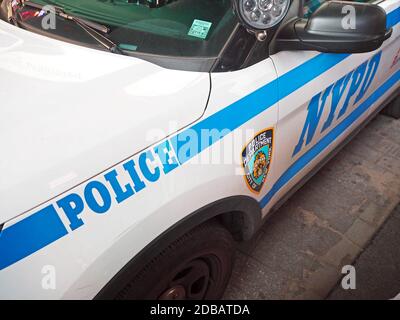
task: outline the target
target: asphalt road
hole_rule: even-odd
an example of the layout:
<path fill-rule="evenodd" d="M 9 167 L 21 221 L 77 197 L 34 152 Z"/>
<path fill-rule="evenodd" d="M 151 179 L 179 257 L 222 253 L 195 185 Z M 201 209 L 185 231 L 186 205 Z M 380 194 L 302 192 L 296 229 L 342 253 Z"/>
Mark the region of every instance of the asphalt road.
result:
<path fill-rule="evenodd" d="M 368 247 L 361 254 L 353 264 L 356 271 L 356 288 L 353 290 L 344 290 L 340 284 L 334 288 L 328 298 L 333 300 L 368 299 L 392 299 L 400 293 L 400 205 L 398 205 L 381 229 L 377 233 Z"/>
<path fill-rule="evenodd" d="M 285 204 L 265 225 L 252 241 L 240 245 L 232 278 L 225 295 L 225 299 L 306 299 L 377 298 L 388 299 L 398 289 L 384 285 L 379 287 L 372 279 L 373 275 L 379 274 L 381 283 L 392 283 L 397 286 L 400 275 L 399 271 L 400 225 L 398 217 L 389 219 L 394 209 L 400 201 L 400 121 L 385 116 L 379 115 L 350 143 Z M 358 288 L 352 292 L 344 292 L 338 286 L 343 276 L 341 268 L 345 265 L 353 265 L 357 268 Z M 395 247 L 398 249 L 391 254 L 386 249 Z M 382 236 L 373 237 L 382 229 Z"/>

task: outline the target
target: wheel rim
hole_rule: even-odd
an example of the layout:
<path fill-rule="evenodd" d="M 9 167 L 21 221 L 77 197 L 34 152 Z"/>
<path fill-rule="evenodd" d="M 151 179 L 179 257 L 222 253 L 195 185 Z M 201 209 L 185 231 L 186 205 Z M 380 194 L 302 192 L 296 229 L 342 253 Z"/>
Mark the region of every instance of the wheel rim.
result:
<path fill-rule="evenodd" d="M 171 273 L 168 277 L 167 288 L 165 288 L 157 295 L 159 300 L 198 300 L 205 299 L 209 290 L 212 290 L 213 283 L 215 283 L 216 278 L 220 277 L 220 263 L 216 256 L 205 256 L 183 263 L 175 269 L 176 271 Z"/>

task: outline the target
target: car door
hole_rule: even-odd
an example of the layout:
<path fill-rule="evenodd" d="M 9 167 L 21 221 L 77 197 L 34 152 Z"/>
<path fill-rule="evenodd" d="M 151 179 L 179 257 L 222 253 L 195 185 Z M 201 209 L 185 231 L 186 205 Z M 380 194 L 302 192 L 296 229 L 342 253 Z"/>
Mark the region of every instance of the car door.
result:
<path fill-rule="evenodd" d="M 321 161 L 333 150 L 342 144 L 347 136 L 357 127 L 365 121 L 369 116 L 395 88 L 398 76 L 399 34 L 399 0 L 386 0 L 378 3 L 387 11 L 387 26 L 393 28 L 393 36 L 385 42 L 381 48 L 373 52 L 358 54 L 331 54 L 312 51 L 283 51 L 270 55 L 278 74 L 279 108 L 275 150 L 277 160 L 274 164 L 274 169 L 278 174 L 276 181 L 261 201 L 262 206 L 267 212 L 285 194 L 296 187 L 301 180 Z M 327 0 L 306 0 L 303 4 L 304 15 L 309 15 Z"/>

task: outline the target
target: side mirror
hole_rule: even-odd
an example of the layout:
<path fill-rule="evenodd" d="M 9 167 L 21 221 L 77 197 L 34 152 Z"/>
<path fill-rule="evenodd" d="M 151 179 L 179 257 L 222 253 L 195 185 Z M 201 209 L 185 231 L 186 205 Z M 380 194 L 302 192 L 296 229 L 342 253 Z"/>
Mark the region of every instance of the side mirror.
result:
<path fill-rule="evenodd" d="M 290 50 L 314 50 L 322 52 L 335 53 L 360 53 L 373 51 L 381 47 L 382 43 L 392 35 L 392 29 L 386 30 L 386 12 L 380 7 L 374 4 L 338 1 L 328 1 L 313 13 L 309 19 L 294 19 L 289 22 L 279 30 L 276 39 L 276 45 L 277 51 Z"/>

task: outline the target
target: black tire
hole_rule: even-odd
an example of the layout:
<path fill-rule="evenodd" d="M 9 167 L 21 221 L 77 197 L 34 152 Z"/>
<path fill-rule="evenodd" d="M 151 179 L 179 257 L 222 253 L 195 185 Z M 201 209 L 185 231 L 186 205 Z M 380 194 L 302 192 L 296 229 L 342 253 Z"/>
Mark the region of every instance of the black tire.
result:
<path fill-rule="evenodd" d="M 235 249 L 235 243 L 230 233 L 221 225 L 213 221 L 201 225 L 190 231 L 160 251 L 117 295 L 116 299 L 187 300 L 212 300 L 221 298 L 225 290 L 231 275 Z"/>
<path fill-rule="evenodd" d="M 400 96 L 397 96 L 393 101 L 382 110 L 382 114 L 398 119 L 400 118 Z"/>

